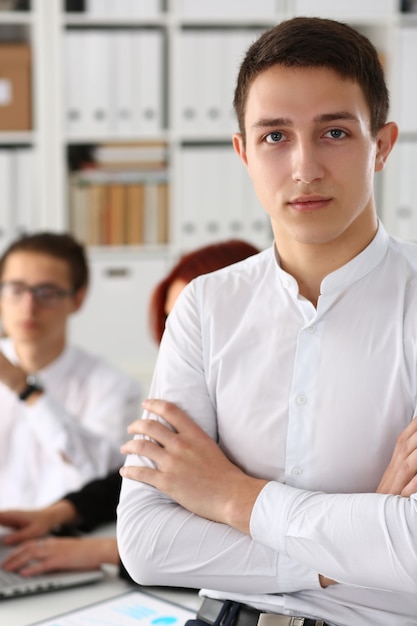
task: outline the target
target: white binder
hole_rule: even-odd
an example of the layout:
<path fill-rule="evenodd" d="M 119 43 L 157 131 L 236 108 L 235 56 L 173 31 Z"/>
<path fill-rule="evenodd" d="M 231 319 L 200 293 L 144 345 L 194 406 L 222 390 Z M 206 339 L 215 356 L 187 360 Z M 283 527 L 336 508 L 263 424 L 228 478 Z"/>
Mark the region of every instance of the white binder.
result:
<path fill-rule="evenodd" d="M 234 151 L 232 147 L 228 148 L 223 148 L 222 155 L 218 156 L 224 182 L 222 192 L 223 190 L 221 201 L 222 205 L 222 212 L 224 216 L 224 224 L 223 228 L 225 237 L 230 238 L 250 239 L 249 225 L 245 219 L 246 189 L 242 183 L 243 178 L 248 175 L 239 157 Z"/>
<path fill-rule="evenodd" d="M 113 133 L 123 135 L 131 135 L 134 129 L 134 90 L 133 86 L 135 79 L 135 66 L 133 56 L 132 32 L 128 30 L 115 30 L 109 34 L 112 53 L 110 69 L 110 80 L 112 97 L 110 127 Z"/>
<path fill-rule="evenodd" d="M 106 30 L 92 29 L 83 33 L 84 39 L 84 53 L 81 65 L 83 76 L 84 87 L 83 110 L 82 114 L 85 119 L 85 132 L 93 134 L 105 134 L 109 132 L 110 128 L 111 106 L 111 87 L 109 67 L 111 62 L 110 35 Z"/>
<path fill-rule="evenodd" d="M 211 17 L 225 17 L 236 18 L 236 16 L 243 17 L 275 17 L 277 10 L 284 10 L 284 4 L 285 0 L 255 0 L 221 0 L 180 0 L 180 11 L 182 15 L 189 17 L 198 17 L 202 18 Z"/>
<path fill-rule="evenodd" d="M 15 216 L 15 220 L 14 229 L 18 235 L 35 231 L 37 228 L 36 217 L 39 213 L 39 208 L 34 205 L 34 198 L 38 197 L 35 188 L 37 178 L 34 172 L 34 156 L 32 148 L 17 148 L 14 152 L 14 178 Z"/>
<path fill-rule="evenodd" d="M 378 17 L 387 17 L 395 15 L 397 0 L 368 0 L 365 2 L 362 0 L 315 0 L 294 0 L 293 5 L 293 12 L 295 15 L 312 16 L 325 16 L 329 18 L 352 20 L 359 19 L 368 19 L 373 20 Z"/>
<path fill-rule="evenodd" d="M 409 132 L 413 132 L 417 131 L 417 118 L 416 114 L 417 108 L 417 84 L 415 79 L 416 73 L 415 69 L 417 54 L 417 32 L 415 28 L 409 28 L 403 27 L 400 32 L 400 75 L 399 88 L 400 92 L 399 103 L 399 125 L 401 131 Z"/>
<path fill-rule="evenodd" d="M 134 72 L 137 78 L 134 82 L 134 99 L 135 129 L 151 133 L 160 131 L 163 126 L 163 114 L 162 110 L 163 98 L 163 39 L 162 32 L 156 29 L 142 30 L 133 33 L 133 62 Z"/>
<path fill-rule="evenodd" d="M 84 92 L 82 65 L 83 64 L 85 35 L 82 31 L 76 30 L 69 30 L 65 33 L 64 48 L 64 104 L 65 126 L 70 134 L 77 134 L 87 127 L 87 120 L 83 118 L 85 113 L 83 104 Z"/>
<path fill-rule="evenodd" d="M 191 58 L 191 62 L 199 61 L 201 65 L 197 73 L 199 77 L 199 86 L 195 85 L 194 89 L 199 99 L 197 105 L 202 121 L 199 130 L 210 132 L 220 132 L 227 129 L 227 111 L 229 107 L 231 90 L 226 89 L 224 78 L 227 61 L 227 41 L 228 33 L 215 29 L 203 31 L 199 34 L 196 43 L 198 47 L 197 59 Z"/>
<path fill-rule="evenodd" d="M 208 183 L 208 172 L 205 186 L 201 188 L 201 164 L 198 158 L 198 149 L 192 148 L 184 147 L 181 152 L 178 183 L 179 189 L 179 200 L 177 203 L 177 212 L 174 219 L 175 241 L 178 242 L 178 248 L 186 250 L 197 247 L 203 242 L 202 231 L 203 218 L 200 214 L 202 199 L 205 194 L 205 188 Z"/>
<path fill-rule="evenodd" d="M 203 49 L 201 45 L 201 33 L 191 30 L 183 30 L 180 35 L 180 65 L 179 63 L 180 72 L 178 106 L 177 118 L 179 127 L 182 131 L 191 133 L 200 131 L 203 124 L 201 112 L 201 89 L 202 83 L 205 79 L 201 72 L 203 63 L 202 58 Z"/>
<path fill-rule="evenodd" d="M 13 181 L 13 155 L 11 149 L 0 149 L 0 249 L 2 251 L 12 237 L 10 219 L 15 211 Z"/>
<path fill-rule="evenodd" d="M 406 141 L 402 141 L 396 146 L 398 162 L 398 177 L 399 181 L 398 188 L 398 203 L 396 207 L 395 234 L 402 239 L 417 241 L 417 200 L 415 192 L 415 174 L 417 170 L 417 146 L 414 142 Z"/>
<path fill-rule="evenodd" d="M 237 81 L 240 66 L 249 47 L 262 32 L 258 29 L 248 30 L 233 30 L 227 33 L 227 39 L 225 57 L 223 65 L 223 74 L 225 101 L 225 118 L 226 130 L 232 133 L 238 130 L 238 126 L 233 106 L 234 93 Z"/>
<path fill-rule="evenodd" d="M 160 0 L 124 0 L 130 4 L 130 14 L 135 17 L 144 17 L 148 18 L 153 17 L 159 17 L 161 10 L 161 4 Z"/>
<path fill-rule="evenodd" d="M 85 12 L 92 16 L 106 16 L 109 14 L 111 3 L 115 4 L 115 0 L 84 0 L 85 6 Z"/>

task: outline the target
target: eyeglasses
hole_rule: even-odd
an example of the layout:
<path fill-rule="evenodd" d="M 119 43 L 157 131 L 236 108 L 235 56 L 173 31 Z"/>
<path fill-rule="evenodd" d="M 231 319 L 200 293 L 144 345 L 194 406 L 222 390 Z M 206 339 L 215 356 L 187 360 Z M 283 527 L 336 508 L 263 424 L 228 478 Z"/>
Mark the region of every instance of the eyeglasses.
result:
<path fill-rule="evenodd" d="M 30 286 L 24 283 L 15 281 L 6 282 L 0 283 L 0 293 L 1 297 L 13 303 L 18 303 L 26 293 L 30 293 L 38 305 L 52 307 L 56 306 L 66 297 L 74 295 L 74 289 L 66 290 L 57 286 L 57 285 L 47 283 Z"/>

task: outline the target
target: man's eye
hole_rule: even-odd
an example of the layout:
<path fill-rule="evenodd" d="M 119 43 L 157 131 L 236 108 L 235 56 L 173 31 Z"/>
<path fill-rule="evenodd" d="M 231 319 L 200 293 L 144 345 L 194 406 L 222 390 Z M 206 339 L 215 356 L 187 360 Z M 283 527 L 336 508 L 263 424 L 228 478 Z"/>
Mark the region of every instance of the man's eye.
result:
<path fill-rule="evenodd" d="M 338 139 L 342 138 L 346 136 L 346 132 L 340 129 L 335 128 L 330 130 L 326 133 L 326 136 L 330 136 L 331 138 Z"/>
<path fill-rule="evenodd" d="M 25 286 L 21 284 L 17 283 L 11 283 L 9 287 L 11 293 L 13 293 L 13 295 L 22 295 L 25 291 Z"/>
<path fill-rule="evenodd" d="M 39 298 L 44 299 L 48 299 L 55 298 L 57 295 L 57 290 L 51 287 L 50 287 L 44 286 L 46 287 L 39 287 L 37 290 L 37 294 Z"/>
<path fill-rule="evenodd" d="M 269 134 L 268 134 L 265 139 L 267 143 L 277 143 L 283 140 L 283 134 L 280 132 L 273 132 Z"/>

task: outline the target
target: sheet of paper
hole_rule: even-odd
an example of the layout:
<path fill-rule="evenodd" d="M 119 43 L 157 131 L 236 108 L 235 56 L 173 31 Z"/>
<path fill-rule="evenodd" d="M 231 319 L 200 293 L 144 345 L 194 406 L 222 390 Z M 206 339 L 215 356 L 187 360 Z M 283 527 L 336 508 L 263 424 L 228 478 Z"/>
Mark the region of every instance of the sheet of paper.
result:
<path fill-rule="evenodd" d="M 139 622 L 143 626 L 183 626 L 188 619 L 192 619 L 196 616 L 192 610 L 173 604 L 151 595 L 140 591 L 132 591 L 117 597 L 101 602 L 37 623 L 36 626 L 138 626 Z"/>

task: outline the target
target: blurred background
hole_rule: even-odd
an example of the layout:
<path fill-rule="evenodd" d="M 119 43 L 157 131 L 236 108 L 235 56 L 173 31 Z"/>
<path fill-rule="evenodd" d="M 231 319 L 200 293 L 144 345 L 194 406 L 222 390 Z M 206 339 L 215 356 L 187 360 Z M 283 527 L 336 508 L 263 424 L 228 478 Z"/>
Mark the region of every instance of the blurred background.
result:
<path fill-rule="evenodd" d="M 380 54 L 391 93 L 391 115 L 400 127 L 400 140 L 384 172 L 376 176 L 377 209 L 389 233 L 417 242 L 417 197 L 413 184 L 417 169 L 417 0 L 117 0 L 0 0 L 0 249 L 21 233 L 39 230 L 69 230 L 87 245 L 92 273 L 91 289 L 83 310 L 74 317 L 70 333 L 74 341 L 103 356 L 148 384 L 156 356 L 156 347 L 148 335 L 147 310 L 150 291 L 182 253 L 207 243 L 232 238 L 244 239 L 263 249 L 273 242 L 268 218 L 258 203 L 246 173 L 232 149 L 231 136 L 237 130 L 232 104 L 237 69 L 248 46 L 262 31 L 293 15 L 316 15 L 346 21 L 372 39 Z"/>

